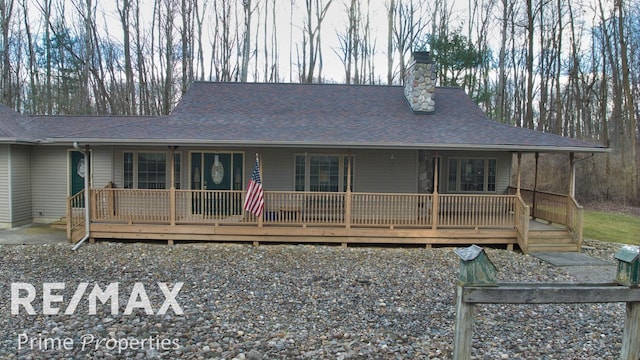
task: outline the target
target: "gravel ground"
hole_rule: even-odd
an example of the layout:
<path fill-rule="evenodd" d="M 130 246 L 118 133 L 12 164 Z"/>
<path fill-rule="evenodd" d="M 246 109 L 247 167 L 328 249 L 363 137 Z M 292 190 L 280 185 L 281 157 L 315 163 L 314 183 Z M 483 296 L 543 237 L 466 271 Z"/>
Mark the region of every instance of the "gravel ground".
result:
<path fill-rule="evenodd" d="M 193 244 L 164 245 L 104 242 L 85 246 L 72 253 L 68 244 L 29 246 L 0 246 L 0 325 L 1 329 L 0 358 L 19 359 L 107 358 L 218 359 L 396 359 L 413 358 L 448 359 L 452 357 L 455 310 L 455 287 L 460 261 L 451 248 L 392 248 L 297 245 Z M 582 304 L 578 305 L 479 305 L 476 309 L 472 357 L 481 359 L 615 359 L 620 351 L 625 309 L 623 304 Z M 537 282 L 570 282 L 575 280 L 561 268 L 551 266 L 533 257 L 504 250 L 486 249 L 499 271 L 499 281 Z M 22 306 L 16 316 L 11 314 L 11 283 L 31 283 L 37 293 L 32 303 L 35 315 L 29 315 Z M 96 284 L 105 292 L 109 283 L 118 283 L 118 307 L 114 315 L 109 303 L 97 302 L 95 315 L 90 313 L 89 294 Z M 52 298 L 51 307 L 60 309 L 57 315 L 43 315 L 43 286 L 49 283 L 64 283 L 64 289 L 52 291 L 53 295 L 63 295 L 62 299 Z M 619 245 L 587 241 L 589 255 L 611 260 Z M 157 314 L 166 299 L 157 282 L 166 283 L 166 291 L 176 291 L 178 283 L 184 283 L 164 315 Z M 73 303 L 73 296 L 83 283 L 89 283 L 86 291 L 72 314 L 65 315 Z M 145 295 L 133 291 L 135 282 L 143 285 L 154 315 L 145 314 Z M 26 297 L 27 289 L 17 295 Z"/>

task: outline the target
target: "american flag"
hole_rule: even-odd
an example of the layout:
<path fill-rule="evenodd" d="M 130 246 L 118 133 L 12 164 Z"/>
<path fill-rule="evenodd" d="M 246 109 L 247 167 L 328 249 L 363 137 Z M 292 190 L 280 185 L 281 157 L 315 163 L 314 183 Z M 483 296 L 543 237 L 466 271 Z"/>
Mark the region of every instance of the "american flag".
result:
<path fill-rule="evenodd" d="M 260 176 L 260 171 L 258 158 L 256 158 L 255 166 L 249 182 L 248 187 L 247 193 L 244 205 L 244 210 L 249 212 L 259 217 L 263 210 L 264 206 L 263 191 L 262 184 Z"/>

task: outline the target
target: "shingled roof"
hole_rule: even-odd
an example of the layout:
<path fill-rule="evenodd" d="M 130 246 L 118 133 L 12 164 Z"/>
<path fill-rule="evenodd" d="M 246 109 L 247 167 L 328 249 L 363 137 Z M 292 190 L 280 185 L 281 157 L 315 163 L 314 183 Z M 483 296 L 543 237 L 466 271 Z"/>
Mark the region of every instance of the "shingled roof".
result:
<path fill-rule="evenodd" d="M 597 152 L 606 151 L 605 146 L 498 123 L 489 119 L 461 88 L 439 87 L 435 93 L 435 112 L 431 114 L 414 114 L 403 96 L 403 87 L 396 86 L 315 84 L 194 82 L 170 115 L 158 117 L 128 117 L 38 116 L 26 117 L 19 123 L 31 134 L 33 142 L 68 143 L 75 141 L 91 144 L 116 144 L 201 145 L 212 144 L 229 146 L 355 148 L 395 148 L 536 151 Z"/>
<path fill-rule="evenodd" d="M 4 105 L 0 104 L 0 143 L 4 142 L 7 143 L 18 143 L 27 140 L 22 138 L 24 134 L 25 130 L 20 124 L 20 119 L 25 117 L 10 108 Z"/>

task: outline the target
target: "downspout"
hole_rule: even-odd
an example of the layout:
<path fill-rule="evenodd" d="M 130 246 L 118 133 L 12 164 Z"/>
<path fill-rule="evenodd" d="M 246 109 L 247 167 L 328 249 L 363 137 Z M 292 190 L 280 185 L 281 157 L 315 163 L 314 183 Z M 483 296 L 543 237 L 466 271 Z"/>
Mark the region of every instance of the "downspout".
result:
<path fill-rule="evenodd" d="M 85 213 L 85 236 L 76 243 L 72 248 L 73 251 L 77 250 L 81 244 L 85 241 L 90 238 L 90 213 L 89 178 L 90 174 L 89 151 L 89 147 L 90 146 L 86 145 L 84 151 L 79 147 L 76 141 L 73 145 L 76 150 L 83 152 L 84 158 L 85 167 L 84 186 L 84 193 L 85 197 L 84 201 Z"/>

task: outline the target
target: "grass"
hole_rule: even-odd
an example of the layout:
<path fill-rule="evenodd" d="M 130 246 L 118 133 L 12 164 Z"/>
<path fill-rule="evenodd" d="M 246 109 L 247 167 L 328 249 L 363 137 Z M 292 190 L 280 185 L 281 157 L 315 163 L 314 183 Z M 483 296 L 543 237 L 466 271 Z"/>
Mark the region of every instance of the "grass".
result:
<path fill-rule="evenodd" d="M 640 216 L 595 210 L 589 210 L 585 209 L 584 214 L 584 237 L 594 239 L 625 244 L 629 244 L 640 245 Z"/>

